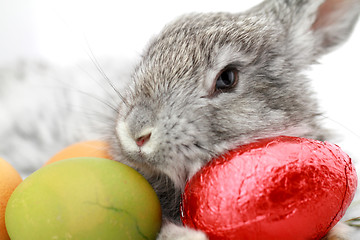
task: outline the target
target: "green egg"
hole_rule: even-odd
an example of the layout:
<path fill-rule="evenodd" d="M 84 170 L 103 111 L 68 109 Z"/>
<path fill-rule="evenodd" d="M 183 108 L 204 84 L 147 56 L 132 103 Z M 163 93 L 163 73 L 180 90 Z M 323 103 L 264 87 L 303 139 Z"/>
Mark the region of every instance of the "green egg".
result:
<path fill-rule="evenodd" d="M 11 240 L 24 240 L 28 239 L 47 240 L 67 239 L 86 240 L 113 240 L 142 239 L 146 240 L 155 239 L 161 227 L 161 209 L 159 199 L 149 183 L 138 172 L 124 164 L 112 160 L 97 158 L 74 158 L 57 162 L 44 167 L 33 173 L 20 184 L 13 193 L 8 202 L 5 216 L 6 226 Z"/>

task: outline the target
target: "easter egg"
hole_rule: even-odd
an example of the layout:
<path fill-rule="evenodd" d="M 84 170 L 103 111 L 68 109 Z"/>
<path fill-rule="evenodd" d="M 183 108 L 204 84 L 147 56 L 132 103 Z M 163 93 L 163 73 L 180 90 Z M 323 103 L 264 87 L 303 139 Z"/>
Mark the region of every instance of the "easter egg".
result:
<path fill-rule="evenodd" d="M 0 239 L 3 240 L 9 240 L 9 238 L 5 225 L 5 211 L 7 204 L 8 201 L 11 195 L 14 190 L 22 181 L 22 179 L 18 172 L 7 162 L 1 158 L 0 159 Z"/>
<path fill-rule="evenodd" d="M 151 186 L 138 172 L 124 164 L 112 160 L 97 158 L 75 158 L 60 161 L 44 167 L 35 172 L 23 181 L 12 194 L 6 210 L 6 226 L 12 240 L 37 239 L 66 239 L 89 240 L 101 239 L 105 240 L 122 239 L 155 239 L 161 225 L 161 210 L 159 201 Z"/>
<path fill-rule="evenodd" d="M 330 143 L 301 138 L 281 136 L 276 138 L 268 139 L 242 146 L 213 160 L 192 177 L 186 185 L 182 199 L 182 220 L 185 225 L 205 232 L 211 240 L 260 239 L 258 240 L 321 239 L 336 224 L 345 213 L 353 198 L 357 184 L 357 176 L 351 160 L 339 147 Z"/>
<path fill-rule="evenodd" d="M 109 146 L 107 142 L 99 140 L 90 140 L 88 141 L 84 141 L 76 143 L 73 144 L 65 148 L 51 157 L 49 161 L 48 161 L 43 165 L 47 165 L 51 163 L 70 158 L 83 157 L 93 157 L 111 159 L 110 154 L 109 156 L 108 150 Z"/>

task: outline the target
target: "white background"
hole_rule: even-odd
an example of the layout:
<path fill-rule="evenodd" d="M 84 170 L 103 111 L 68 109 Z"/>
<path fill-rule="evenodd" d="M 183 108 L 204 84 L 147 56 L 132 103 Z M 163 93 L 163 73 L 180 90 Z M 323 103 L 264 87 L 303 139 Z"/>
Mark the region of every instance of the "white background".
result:
<path fill-rule="evenodd" d="M 87 41 L 97 56 L 103 55 L 128 57 L 140 52 L 151 36 L 158 32 L 164 25 L 175 17 L 183 13 L 198 11 L 237 11 L 245 10 L 260 1 L 191 1 L 187 0 L 181 1 L 155 1 L 135 0 L 129 1 L 106 0 L 0 0 L 0 62 L 20 57 L 42 57 L 54 62 L 63 64 L 86 58 Z"/>
<path fill-rule="evenodd" d="M 41 59 L 60 65 L 70 65 L 80 61 L 90 61 L 88 54 L 89 47 L 98 58 L 107 57 L 113 57 L 123 59 L 132 59 L 138 56 L 150 38 L 160 30 L 164 24 L 183 13 L 198 11 L 243 11 L 261 1 L 232 1 L 228 0 L 216 1 L 196 1 L 192 0 L 172 1 L 141 1 L 137 0 L 123 1 L 100 0 L 96 1 L 84 0 L 0 0 L 0 64 L 8 64 L 19 59 Z M 320 60 L 321 65 L 317 65 L 308 73 L 314 80 L 314 85 L 316 89 L 329 126 L 335 128 L 342 137 L 336 142 L 356 160 L 360 162 L 360 116 L 359 112 L 360 96 L 360 58 L 360 23 L 348 42 L 339 49 Z"/>

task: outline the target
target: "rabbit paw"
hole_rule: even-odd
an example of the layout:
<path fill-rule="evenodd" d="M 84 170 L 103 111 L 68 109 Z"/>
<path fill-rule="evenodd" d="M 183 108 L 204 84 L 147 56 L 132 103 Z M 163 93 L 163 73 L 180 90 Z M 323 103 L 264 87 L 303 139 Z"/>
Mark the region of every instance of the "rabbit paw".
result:
<path fill-rule="evenodd" d="M 350 240 L 350 236 L 349 235 L 351 231 L 352 230 L 350 226 L 349 226 L 344 223 L 339 222 L 334 228 L 330 230 L 330 231 L 327 235 L 323 240 Z"/>
<path fill-rule="evenodd" d="M 157 240 L 208 240 L 207 236 L 202 232 L 181 226 L 176 225 L 172 223 L 167 223 L 167 224 L 163 226 L 157 238 Z"/>

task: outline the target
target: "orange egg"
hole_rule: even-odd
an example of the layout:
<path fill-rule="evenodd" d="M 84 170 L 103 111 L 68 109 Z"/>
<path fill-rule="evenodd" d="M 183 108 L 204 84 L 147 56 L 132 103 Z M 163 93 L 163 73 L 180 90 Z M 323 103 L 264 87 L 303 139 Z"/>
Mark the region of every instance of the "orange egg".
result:
<path fill-rule="evenodd" d="M 61 160 L 70 158 L 83 157 L 93 157 L 111 159 L 111 158 L 108 152 L 109 146 L 107 142 L 98 140 L 94 140 L 90 141 L 85 141 L 77 143 L 74 144 L 67 147 L 58 153 L 53 156 L 49 161 L 44 164 L 45 165 Z"/>
<path fill-rule="evenodd" d="M 18 172 L 14 169 L 11 165 L 1 158 L 0 159 L 0 239 L 3 240 L 8 240 L 10 239 L 6 230 L 5 223 L 5 211 L 7 203 L 12 193 L 15 189 L 22 181 L 22 179 Z"/>

